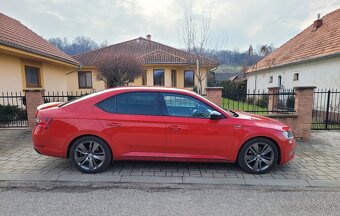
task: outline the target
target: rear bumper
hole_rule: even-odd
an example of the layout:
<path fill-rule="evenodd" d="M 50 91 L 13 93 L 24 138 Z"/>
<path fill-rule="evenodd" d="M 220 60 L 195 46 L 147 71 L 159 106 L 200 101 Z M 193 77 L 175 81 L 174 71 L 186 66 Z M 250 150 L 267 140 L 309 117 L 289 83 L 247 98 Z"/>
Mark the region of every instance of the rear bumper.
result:
<path fill-rule="evenodd" d="M 286 163 L 293 159 L 295 157 L 295 153 L 296 143 L 295 139 L 293 139 L 289 141 L 287 140 L 283 143 L 282 144 L 283 147 L 281 153 L 281 158 L 280 163 L 281 165 Z"/>
<path fill-rule="evenodd" d="M 50 134 L 48 129 L 43 128 L 39 126 L 37 126 L 33 129 L 32 134 L 33 148 L 40 154 L 49 156 L 62 158 L 66 158 L 66 156 L 65 152 L 62 147 L 63 146 L 59 139 L 57 139 Z"/>

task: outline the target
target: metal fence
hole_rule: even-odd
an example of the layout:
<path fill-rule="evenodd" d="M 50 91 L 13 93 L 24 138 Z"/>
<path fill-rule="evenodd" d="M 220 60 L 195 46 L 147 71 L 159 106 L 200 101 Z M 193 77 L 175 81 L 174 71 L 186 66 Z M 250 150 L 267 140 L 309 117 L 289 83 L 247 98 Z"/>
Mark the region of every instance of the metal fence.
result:
<path fill-rule="evenodd" d="M 51 91 L 53 92 L 45 92 L 44 97 L 43 95 L 44 101 L 45 103 L 52 102 L 65 102 L 80 98 L 81 97 L 95 92 L 93 91 L 84 92 L 70 91 L 65 92 L 61 91 L 62 92 L 56 91 L 57 92 Z"/>
<path fill-rule="evenodd" d="M 269 93 L 265 91 L 254 91 L 245 93 L 233 92 L 224 92 L 223 95 L 222 107 L 225 109 L 229 109 L 239 111 L 243 111 L 258 114 L 272 114 L 276 113 L 285 114 L 290 114 L 295 113 L 294 107 L 295 95 L 294 90 L 286 89 L 281 89 L 274 93 Z"/>
<path fill-rule="evenodd" d="M 1 92 L 0 97 L 0 128 L 19 127 L 28 127 L 28 123 L 26 105 L 25 97 L 23 93 L 21 92 Z"/>
<path fill-rule="evenodd" d="M 314 92 L 313 104 L 312 125 L 312 129 L 317 130 L 340 130 L 340 91 L 336 90 L 327 90 L 321 89 Z"/>

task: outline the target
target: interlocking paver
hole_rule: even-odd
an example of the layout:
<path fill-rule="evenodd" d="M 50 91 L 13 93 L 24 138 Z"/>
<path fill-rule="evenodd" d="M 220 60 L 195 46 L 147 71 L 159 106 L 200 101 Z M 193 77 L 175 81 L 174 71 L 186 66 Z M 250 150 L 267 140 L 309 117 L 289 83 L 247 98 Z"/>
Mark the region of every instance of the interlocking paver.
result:
<path fill-rule="evenodd" d="M 275 182 L 301 180 L 318 185 L 323 181 L 340 180 L 340 146 L 340 132 L 321 131 L 313 133 L 312 139 L 308 143 L 298 142 L 295 159 L 286 165 L 274 167 L 269 173 L 261 175 L 253 175 L 244 173 L 239 167 L 233 164 L 217 163 L 190 163 L 168 162 L 123 161 L 119 161 L 110 166 L 105 172 L 96 175 L 105 176 L 111 176 L 115 179 L 126 179 L 129 181 L 137 181 L 131 177 L 139 178 L 143 181 L 163 180 L 169 178 L 166 182 L 178 182 L 180 178 L 185 182 L 208 182 L 212 179 L 226 179 L 226 181 L 222 180 L 210 181 L 214 183 L 228 182 L 227 179 L 237 179 L 242 182 L 261 182 L 262 185 L 271 179 Z M 31 136 L 29 130 L 0 130 L 0 179 L 14 179 L 16 175 L 23 179 L 34 179 L 34 175 L 39 179 L 53 179 L 57 176 L 61 176 L 65 180 L 69 179 L 76 180 L 77 177 L 84 176 L 79 171 L 72 167 L 69 161 L 64 159 L 54 158 L 40 155 L 33 150 L 31 142 Z M 103 180 L 110 177 L 87 177 L 88 180 L 94 179 Z"/>

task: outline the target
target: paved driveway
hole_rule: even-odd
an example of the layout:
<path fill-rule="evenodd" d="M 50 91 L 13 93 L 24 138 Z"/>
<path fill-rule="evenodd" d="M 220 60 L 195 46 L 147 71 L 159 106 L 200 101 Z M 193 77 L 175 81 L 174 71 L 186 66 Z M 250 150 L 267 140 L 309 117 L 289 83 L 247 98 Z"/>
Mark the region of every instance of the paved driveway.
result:
<path fill-rule="evenodd" d="M 104 173 L 92 175 L 83 174 L 73 168 L 68 160 L 49 157 L 37 154 L 32 148 L 30 132 L 26 130 L 0 130 L 0 180 L 27 180 L 50 181 L 91 181 L 128 182 L 147 182 L 170 183 L 197 183 L 230 184 L 273 185 L 314 186 L 340 186 L 340 131 L 314 131 L 312 138 L 308 143 L 298 142 L 298 146 L 295 159 L 284 166 L 277 166 L 267 174 L 259 175 L 246 174 L 237 166 L 233 164 L 209 163 L 185 163 L 151 162 L 135 162 L 127 161 L 114 163 Z"/>

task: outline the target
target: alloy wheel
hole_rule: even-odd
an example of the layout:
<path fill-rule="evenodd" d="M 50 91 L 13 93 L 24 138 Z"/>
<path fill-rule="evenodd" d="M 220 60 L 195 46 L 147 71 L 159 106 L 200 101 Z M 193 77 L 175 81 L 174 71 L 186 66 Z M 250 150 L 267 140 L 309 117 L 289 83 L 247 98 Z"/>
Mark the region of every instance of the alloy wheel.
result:
<path fill-rule="evenodd" d="M 79 144 L 76 148 L 74 152 L 74 158 L 77 165 L 83 169 L 90 171 L 96 170 L 100 168 L 103 164 L 105 159 L 105 152 L 102 146 L 98 143 L 94 141 L 84 141 Z"/>
<path fill-rule="evenodd" d="M 256 172 L 260 172 L 265 170 L 269 168 L 273 164 L 274 158 L 274 152 L 273 148 L 269 145 L 265 143 L 259 142 L 254 142 L 246 151 L 246 153 L 244 159 L 247 166 L 252 170 Z"/>

